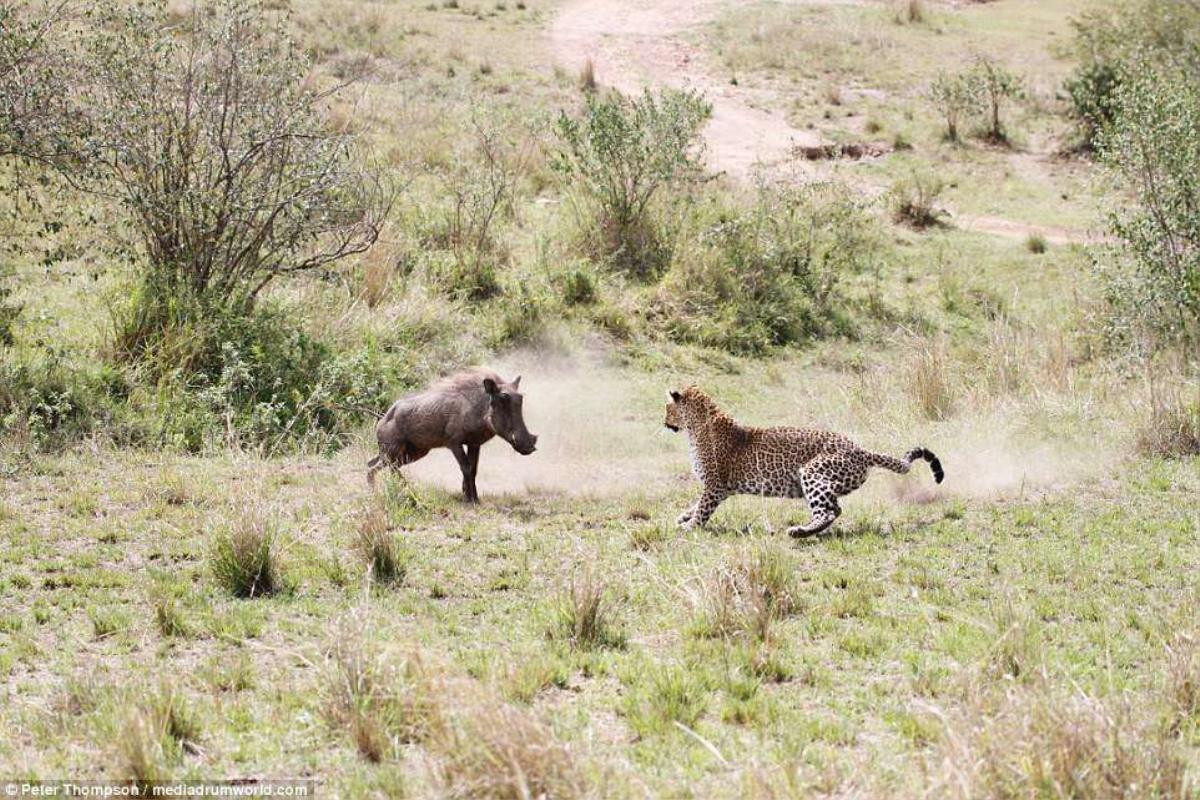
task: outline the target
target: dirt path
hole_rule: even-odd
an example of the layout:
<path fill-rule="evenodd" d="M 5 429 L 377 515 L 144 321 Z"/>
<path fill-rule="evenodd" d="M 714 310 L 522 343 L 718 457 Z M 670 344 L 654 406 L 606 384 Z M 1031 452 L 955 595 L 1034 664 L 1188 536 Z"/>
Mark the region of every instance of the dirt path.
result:
<path fill-rule="evenodd" d="M 820 167 L 795 157 L 795 148 L 827 144 L 819 132 L 793 128 L 779 111 L 772 110 L 778 99 L 768 93 L 728 84 L 706 60 L 703 50 L 690 40 L 703 26 L 715 19 L 725 5 L 724 0 L 567 0 L 552 24 L 550 38 L 556 61 L 576 73 L 591 59 L 597 82 L 629 94 L 642 91 L 643 87 L 663 85 L 701 90 L 714 106 L 706 134 L 708 167 L 740 179 L 749 178 L 756 166 L 771 167 L 787 164 L 790 172 L 816 176 Z M 1101 240 L 1081 231 L 1049 226 L 1030 225 L 994 216 L 956 216 L 955 224 L 964 229 L 1018 240 L 1039 234 L 1052 244 L 1086 244 Z M 862 186 L 867 194 L 877 194 L 887 188 Z M 856 3 L 862 0 L 819 0 L 836 3 Z"/>
<path fill-rule="evenodd" d="M 577 72 L 591 58 L 598 82 L 626 93 L 637 92 L 646 86 L 663 85 L 703 91 L 714 107 L 706 136 L 709 167 L 741 178 L 748 177 L 757 162 L 769 166 L 791 159 L 793 147 L 822 144 L 819 133 L 792 128 L 780 113 L 766 109 L 768 98 L 714 78 L 700 49 L 690 42 L 687 35 L 714 19 L 724 4 L 718 0 L 569 0 L 550 28 L 555 57 L 565 67 Z"/>

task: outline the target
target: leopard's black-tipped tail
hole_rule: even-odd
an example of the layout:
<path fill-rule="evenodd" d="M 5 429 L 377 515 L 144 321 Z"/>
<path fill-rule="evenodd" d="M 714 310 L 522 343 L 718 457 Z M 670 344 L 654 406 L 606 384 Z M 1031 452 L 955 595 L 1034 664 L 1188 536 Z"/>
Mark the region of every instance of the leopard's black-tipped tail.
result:
<path fill-rule="evenodd" d="M 920 458 L 928 462 L 936 483 L 941 483 L 945 477 L 943 468 L 940 461 L 937 456 L 927 449 L 918 447 L 911 450 L 905 456 L 904 460 L 908 465 Z"/>
<path fill-rule="evenodd" d="M 881 454 L 871 454 L 873 465 L 882 467 L 898 473 L 908 473 L 912 463 L 918 460 L 924 460 L 928 462 L 936 482 L 940 484 L 944 479 L 944 472 L 940 460 L 930 451 L 924 448 L 918 447 L 907 452 L 903 459 L 897 459 L 893 457 Z"/>

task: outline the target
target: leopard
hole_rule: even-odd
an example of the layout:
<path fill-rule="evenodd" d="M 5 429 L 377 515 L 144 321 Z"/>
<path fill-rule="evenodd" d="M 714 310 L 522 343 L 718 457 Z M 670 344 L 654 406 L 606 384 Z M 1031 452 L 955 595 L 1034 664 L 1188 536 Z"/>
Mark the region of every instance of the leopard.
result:
<path fill-rule="evenodd" d="M 673 432 L 686 431 L 692 470 L 702 485 L 701 497 L 676 520 L 685 529 L 704 526 L 725 498 L 739 494 L 807 500 L 811 518 L 806 524 L 790 526 L 787 531 L 792 537 L 810 537 L 824 533 L 841 514 L 839 499 L 863 486 L 872 467 L 879 467 L 901 474 L 908 473 L 914 461 L 926 460 L 938 485 L 946 477 L 939 458 L 923 446 L 912 448 L 901 459 L 863 449 L 843 434 L 824 430 L 793 427 L 755 427 L 743 425 L 719 408 L 713 398 L 694 385 L 679 391 L 669 391 L 664 425 Z"/>

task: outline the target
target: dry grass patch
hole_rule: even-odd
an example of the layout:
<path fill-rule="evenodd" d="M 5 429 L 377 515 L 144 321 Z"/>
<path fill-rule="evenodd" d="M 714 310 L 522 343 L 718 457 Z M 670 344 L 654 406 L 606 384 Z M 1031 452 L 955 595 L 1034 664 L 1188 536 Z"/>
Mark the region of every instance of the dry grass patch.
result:
<path fill-rule="evenodd" d="M 906 371 L 909 383 L 908 390 L 917 409 L 925 418 L 936 421 L 947 419 L 953 414 L 955 407 L 955 394 L 943 345 L 935 342 L 918 344 L 910 360 L 910 369 Z"/>
<path fill-rule="evenodd" d="M 254 511 L 237 522 L 233 528 L 219 533 L 216 537 L 210 559 L 212 572 L 219 585 L 235 597 L 248 598 L 272 594 L 284 588 L 278 552 L 278 521 L 272 516 Z"/>
<path fill-rule="evenodd" d="M 371 640 L 365 623 L 351 616 L 340 623 L 324 654 L 325 668 L 322 709 L 325 718 L 333 727 L 345 728 L 360 755 L 376 763 L 396 756 L 400 745 L 419 740 L 429 729 L 436 702 L 418 656 L 390 657 Z"/>
<path fill-rule="evenodd" d="M 590 795 L 588 783 L 572 752 L 556 738 L 548 727 L 530 712 L 499 701 L 476 685 L 464 683 L 443 687 L 439 717 L 425 745 L 434 754 L 432 765 L 434 777 L 446 797 L 524 800 L 528 798 L 580 798 Z"/>
<path fill-rule="evenodd" d="M 798 608 L 798 597 L 793 578 L 795 568 L 787 554 L 777 548 L 761 547 L 727 561 L 702 580 L 689 595 L 695 615 L 691 628 L 693 635 L 709 638 L 719 638 L 748 635 L 761 641 L 769 640 L 773 623 L 793 613 Z"/>
<path fill-rule="evenodd" d="M 572 646 L 583 648 L 608 647 L 624 647 L 626 640 L 613 621 L 612 604 L 605 598 L 608 593 L 606 584 L 595 576 L 591 569 L 583 569 L 573 576 L 556 601 L 551 622 L 547 632 L 550 638 L 567 640 Z"/>
<path fill-rule="evenodd" d="M 1194 394 L 1179 386 L 1162 386 L 1151 381 L 1148 390 L 1148 415 L 1137 432 L 1137 447 L 1142 454 L 1166 458 L 1200 455 L 1200 388 L 1195 389 Z"/>
<path fill-rule="evenodd" d="M 929 767 L 936 796 L 977 800 L 1029 798 L 1089 798 L 1093 800 L 1126 800 L 1133 797 L 1180 798 L 1191 796 L 1186 778 L 1187 760 L 1177 740 L 1145 713 L 1131 696 L 1105 700 L 1080 692 L 1062 697 L 1044 685 L 1032 687 L 1014 687 L 998 697 L 976 697 L 972 706 L 945 719 L 941 744 Z"/>

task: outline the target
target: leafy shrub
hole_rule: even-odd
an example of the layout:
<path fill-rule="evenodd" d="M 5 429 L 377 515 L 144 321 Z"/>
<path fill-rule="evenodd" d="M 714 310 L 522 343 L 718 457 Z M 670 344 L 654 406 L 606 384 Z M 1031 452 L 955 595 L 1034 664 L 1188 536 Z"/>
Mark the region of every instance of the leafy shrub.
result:
<path fill-rule="evenodd" d="M 1138 349 L 1150 349 L 1162 341 L 1196 343 L 1200 338 L 1200 190 L 1200 85 L 1175 69 L 1141 61 L 1122 76 L 1116 119 L 1101 138 L 1101 156 L 1106 164 L 1123 178 L 1136 200 L 1114 213 L 1110 226 L 1123 247 L 1119 257 L 1101 264 L 1109 310 L 1108 333 Z"/>
<path fill-rule="evenodd" d="M 1118 86 L 1118 72 L 1113 65 L 1105 63 L 1095 63 L 1080 67 L 1067 82 L 1066 88 L 1071 100 L 1073 113 L 1083 128 L 1085 148 L 1095 148 L 1100 131 L 1113 122 L 1115 115 L 1115 103 Z"/>
<path fill-rule="evenodd" d="M 654 217 L 653 201 L 693 183 L 702 174 L 701 157 L 702 151 L 701 130 L 712 109 L 699 93 L 666 89 L 655 95 L 648 90 L 639 97 L 628 98 L 616 93 L 587 95 L 582 117 L 561 114 L 556 127 L 560 148 L 553 165 L 582 194 L 580 210 L 588 243 L 595 256 L 629 275 L 645 278 L 656 276 L 670 258 L 669 233 Z"/>
<path fill-rule="evenodd" d="M 942 116 L 946 126 L 946 138 L 952 141 L 959 141 L 959 124 L 962 119 L 977 112 L 980 107 L 979 85 L 964 73 L 953 75 L 942 70 L 931 84 L 929 94 L 931 100 Z"/>
<path fill-rule="evenodd" d="M 1118 4 L 1105 4 L 1084 13 L 1073 22 L 1075 30 L 1075 48 L 1079 66 L 1068 80 L 1066 87 L 1072 100 L 1073 111 L 1083 127 L 1085 147 L 1098 146 L 1097 134 L 1115 119 L 1118 110 L 1116 104 L 1123 75 L 1138 61 L 1170 67 L 1194 81 L 1200 76 L 1200 6 L 1175 0 L 1133 0 Z"/>
<path fill-rule="evenodd" d="M 0 349 L 13 346 L 15 340 L 14 331 L 17 319 L 23 308 L 19 305 L 10 302 L 11 288 L 11 283 L 13 271 L 11 266 L 0 264 Z"/>
<path fill-rule="evenodd" d="M 337 355 L 324 343 L 314 340 L 288 319 L 285 309 L 267 305 L 246 314 L 214 314 L 174 323 L 151 357 L 154 367 L 163 370 L 146 411 L 153 438 L 168 446 L 193 452 L 217 445 L 255 446 L 264 453 L 303 447 L 327 452 L 339 444 L 339 437 L 358 424 L 369 411 L 387 405 L 389 384 L 396 378 L 373 346 Z"/>
<path fill-rule="evenodd" d="M 101 6 L 83 37 L 88 77 L 83 90 L 72 93 L 76 114 L 86 122 L 75 156 L 85 167 L 71 172 L 72 183 L 114 198 L 127 215 L 145 263 L 139 289 L 118 325 L 115 352 L 132 360 L 156 350 L 177 323 L 247 312 L 267 285 L 279 277 L 316 269 L 368 248 L 375 241 L 389 197 L 370 172 L 358 167 L 353 134 L 330 126 L 322 111 L 330 96 L 305 81 L 310 67 L 302 51 L 261 5 L 251 0 L 216 0 L 172 25 L 165 7 L 119 4 Z"/>
<path fill-rule="evenodd" d="M 68 365 L 57 349 L 48 349 L 37 357 L 21 354 L 0 360 L 0 432 L 19 436 L 36 448 L 59 446 L 113 422 L 121 415 L 121 405 L 131 389 L 123 373 L 103 365 L 87 369 Z"/>
<path fill-rule="evenodd" d="M 741 353 L 759 353 L 847 328 L 838 308 L 837 287 L 844 275 L 865 269 L 873 258 L 879 241 L 868 216 L 843 188 L 832 184 L 817 184 L 800 187 L 760 185 L 751 207 L 724 211 L 700 233 L 698 251 L 688 252 L 670 272 L 657 296 L 655 316 L 671 338 Z"/>
<path fill-rule="evenodd" d="M 1007 136 L 1002 123 L 1002 113 L 1004 102 L 1022 97 L 1024 93 L 1021 79 L 992 59 L 982 56 L 976 62 L 970 74 L 969 80 L 977 87 L 978 96 L 982 98 L 987 114 L 988 125 L 987 136 L 993 142 L 1002 143 L 1007 141 Z"/>

